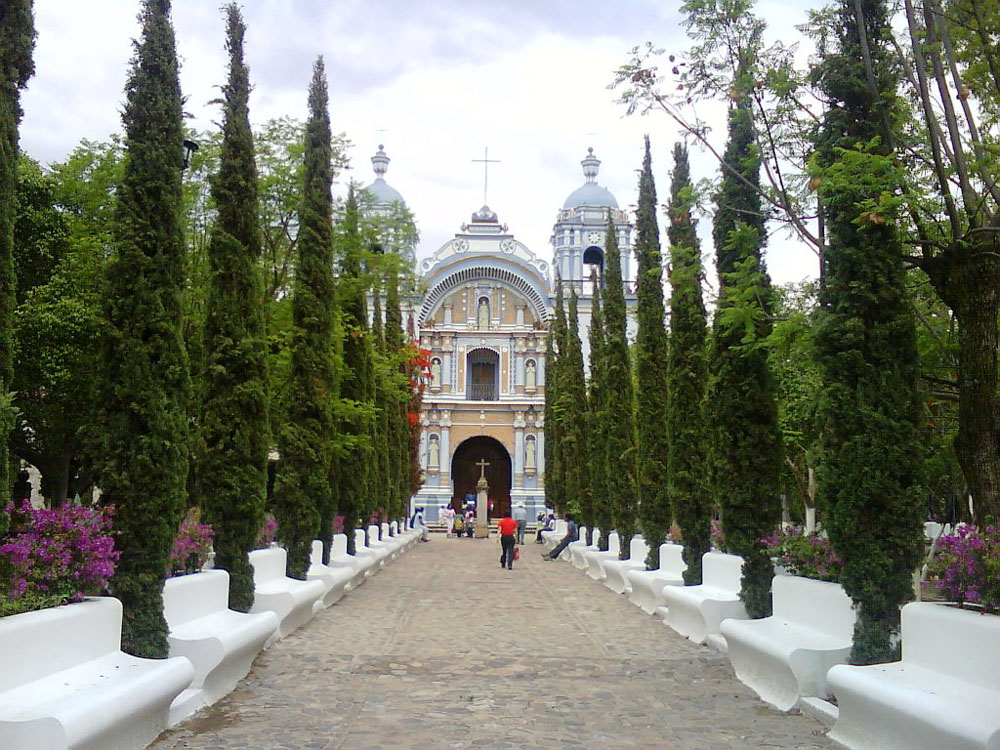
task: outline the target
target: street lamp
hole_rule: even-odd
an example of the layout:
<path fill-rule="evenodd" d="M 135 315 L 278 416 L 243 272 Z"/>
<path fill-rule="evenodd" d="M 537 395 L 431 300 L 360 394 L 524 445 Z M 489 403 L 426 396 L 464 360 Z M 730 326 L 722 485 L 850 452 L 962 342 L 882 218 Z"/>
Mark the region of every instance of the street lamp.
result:
<path fill-rule="evenodd" d="M 184 139 L 183 144 L 183 153 L 182 170 L 187 169 L 190 165 L 190 161 L 192 156 L 199 148 L 198 144 L 193 141 Z"/>

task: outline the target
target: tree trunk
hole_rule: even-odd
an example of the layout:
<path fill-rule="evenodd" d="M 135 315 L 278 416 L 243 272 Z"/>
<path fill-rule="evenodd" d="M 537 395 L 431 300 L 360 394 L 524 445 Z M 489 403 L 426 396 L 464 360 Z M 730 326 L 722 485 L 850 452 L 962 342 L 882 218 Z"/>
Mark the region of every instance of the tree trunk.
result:
<path fill-rule="evenodd" d="M 1000 262 L 995 255 L 992 240 L 984 240 L 958 257 L 955 252 L 949 264 L 946 260 L 943 278 L 932 278 L 942 298 L 953 309 L 958 325 L 958 367 L 959 417 L 958 433 L 955 439 L 955 451 L 974 501 L 976 521 L 980 523 L 987 518 L 1000 519 L 1000 439 L 997 422 L 1000 406 L 998 395 L 997 354 L 1000 335 L 997 317 L 1000 310 Z"/>

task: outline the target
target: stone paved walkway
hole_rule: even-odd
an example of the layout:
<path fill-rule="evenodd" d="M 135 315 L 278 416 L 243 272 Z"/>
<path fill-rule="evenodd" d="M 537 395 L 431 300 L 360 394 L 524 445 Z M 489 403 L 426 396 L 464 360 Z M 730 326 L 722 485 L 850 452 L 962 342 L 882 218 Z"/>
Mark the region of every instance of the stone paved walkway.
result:
<path fill-rule="evenodd" d="M 156 741 L 154 750 L 205 749 L 374 750 L 416 748 L 602 748 L 717 750 L 721 748 L 834 748 L 818 722 L 801 715 L 783 715 L 767 707 L 733 677 L 727 659 L 706 647 L 696 646 L 565 562 L 542 562 L 538 546 L 528 543 L 513 571 L 501 570 L 496 540 L 449 539 L 434 534 L 430 543 L 420 544 L 308 624 L 261 655 L 248 678 L 231 695 Z"/>

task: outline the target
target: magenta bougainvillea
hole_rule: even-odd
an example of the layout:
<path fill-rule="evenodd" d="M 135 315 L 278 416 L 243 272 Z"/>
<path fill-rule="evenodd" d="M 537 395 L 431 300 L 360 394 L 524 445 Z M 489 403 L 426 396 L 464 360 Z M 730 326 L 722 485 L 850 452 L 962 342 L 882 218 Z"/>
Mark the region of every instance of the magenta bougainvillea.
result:
<path fill-rule="evenodd" d="M 255 545 L 255 549 L 261 549 L 269 547 L 275 540 L 278 528 L 278 524 L 273 515 L 268 513 L 259 531 Z"/>
<path fill-rule="evenodd" d="M 0 541 L 0 613 L 9 614 L 65 603 L 80 601 L 86 596 L 100 594 L 113 574 L 120 554 L 115 548 L 112 526 L 113 507 L 95 508 L 66 506 L 51 510 L 32 508 L 29 501 L 24 501 L 19 507 L 8 506 L 10 525 L 6 534 Z"/>
<path fill-rule="evenodd" d="M 214 537 L 214 531 L 211 525 L 196 523 L 186 520 L 181 522 L 172 547 L 169 565 L 169 574 L 173 576 L 199 572 L 207 561 L 212 549 L 212 544 Z"/>
<path fill-rule="evenodd" d="M 958 527 L 953 534 L 942 535 L 939 539 L 937 555 L 929 570 L 932 582 L 936 584 L 945 598 L 963 605 L 967 603 L 981 605 L 986 612 L 1000 612 L 1000 526 L 990 526 L 980 529 L 975 526 L 964 524 Z"/>
<path fill-rule="evenodd" d="M 842 567 L 842 561 L 834 552 L 830 540 L 814 535 L 804 535 L 800 529 L 792 528 L 788 530 L 780 530 L 762 540 L 772 557 L 791 574 L 824 581 L 838 582 Z"/>

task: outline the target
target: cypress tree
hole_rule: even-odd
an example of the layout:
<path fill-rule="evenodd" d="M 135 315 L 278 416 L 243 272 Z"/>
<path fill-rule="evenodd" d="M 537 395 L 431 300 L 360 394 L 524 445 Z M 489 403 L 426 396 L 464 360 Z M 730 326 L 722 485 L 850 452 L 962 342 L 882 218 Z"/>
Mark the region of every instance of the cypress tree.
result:
<path fill-rule="evenodd" d="M 343 415 L 342 428 L 345 439 L 344 450 L 340 458 L 340 509 L 348 539 L 349 553 L 354 554 L 354 529 L 362 523 L 366 531 L 373 501 L 371 493 L 373 468 L 371 442 L 373 431 L 373 371 L 366 305 L 366 287 L 362 274 L 363 248 L 360 232 L 357 199 L 352 185 L 349 191 L 344 218 L 338 237 L 341 257 L 341 274 L 343 337 L 343 369 L 341 392 Z"/>
<path fill-rule="evenodd" d="M 560 352 L 559 368 L 560 384 L 559 434 L 563 467 L 574 467 L 563 471 L 563 483 L 565 498 L 565 508 L 579 516 L 587 482 L 583 472 L 578 469 L 582 456 L 586 454 L 585 440 L 586 392 L 583 368 L 582 347 L 579 332 L 578 299 L 574 286 L 570 292 L 569 313 Z"/>
<path fill-rule="evenodd" d="M 694 585 L 702 583 L 701 556 L 711 548 L 710 528 L 712 508 L 704 477 L 706 459 L 705 424 L 702 410 L 706 383 L 706 311 L 702 296 L 701 280 L 703 274 L 699 242 L 691 213 L 694 203 L 687 148 L 678 142 L 675 146 L 667 231 L 670 249 L 671 327 L 667 372 L 668 394 L 667 422 L 669 441 L 668 466 L 668 484 L 670 504 L 684 539 L 685 583 Z"/>
<path fill-rule="evenodd" d="M 559 513 L 565 508 L 566 497 L 565 476 L 565 452 L 563 448 L 561 428 L 563 424 L 562 409 L 563 404 L 562 387 L 562 349 L 565 339 L 566 321 L 562 283 L 561 279 L 557 275 L 555 313 L 551 322 L 546 341 L 546 370 L 545 415 L 546 437 L 545 443 L 546 465 L 546 494 L 547 504 Z"/>
<path fill-rule="evenodd" d="M 588 423 L 589 453 L 588 457 L 591 515 L 588 524 L 588 545 L 593 543 L 592 528 L 597 527 L 603 532 L 598 545 L 601 551 L 608 551 L 608 535 L 613 523 L 613 514 L 609 498 L 607 484 L 606 450 L 605 446 L 608 423 L 606 396 L 607 384 L 604 359 L 605 343 L 601 297 L 597 275 L 593 271 L 591 279 L 593 285 L 592 310 L 589 338 L 590 352 L 589 356 Z"/>
<path fill-rule="evenodd" d="M 13 379 L 13 329 L 16 289 L 14 258 L 15 197 L 19 154 L 18 129 L 21 118 L 20 93 L 34 71 L 32 55 L 35 35 L 31 0 L 9 0 L 0 5 L 0 112 L 0 508 L 5 507 L 11 496 L 12 482 L 8 435 L 15 422 L 10 392 Z"/>
<path fill-rule="evenodd" d="M 606 391 L 605 478 L 609 501 L 613 511 L 614 525 L 619 535 L 621 559 L 628 559 L 631 540 L 636 531 L 636 513 L 637 509 L 634 467 L 634 416 L 633 383 L 626 328 L 627 324 L 620 253 L 614 224 L 609 216 L 605 252 L 605 286 L 602 291 L 605 335 L 604 360 L 607 387 Z"/>
<path fill-rule="evenodd" d="M 768 367 L 764 341 L 771 331 L 771 290 L 761 257 L 766 231 L 758 193 L 760 160 L 753 140 L 753 123 L 748 97 L 741 96 L 729 112 L 729 134 L 713 229 L 720 294 L 714 322 L 706 416 L 711 430 L 711 465 L 714 491 L 721 507 L 725 548 L 744 558 L 741 597 L 750 617 L 763 617 L 771 613 L 770 586 L 774 568 L 761 539 L 773 531 L 780 520 L 781 435 L 778 429 L 774 382 Z"/>
<path fill-rule="evenodd" d="M 258 192 L 253 140 L 248 114 L 249 76 L 243 53 L 245 26 L 238 7 L 232 3 L 225 8 L 227 20 L 227 47 L 230 57 L 229 79 L 224 91 L 223 137 L 219 171 L 211 185 L 219 216 L 210 236 L 208 251 L 211 270 L 204 339 L 207 356 L 201 429 L 203 444 L 200 473 L 205 520 L 214 527 L 215 566 L 230 573 L 230 608 L 247 612 L 253 605 L 253 572 L 248 558 L 264 516 L 269 442 L 267 370 L 267 357 L 263 313 L 263 286 L 260 269 L 261 241 L 258 223 Z"/>
<path fill-rule="evenodd" d="M 836 18 L 838 45 L 820 65 L 817 76 L 829 103 L 818 136 L 818 152 L 822 173 L 822 207 L 828 232 L 815 342 L 824 382 L 820 403 L 822 442 L 818 502 L 825 511 L 824 526 L 843 565 L 841 582 L 856 604 L 857 613 L 851 662 L 862 664 L 894 659 L 890 641 L 899 624 L 899 608 L 912 596 L 911 575 L 922 557 L 920 469 L 921 453 L 918 437 L 919 402 L 916 387 L 918 368 L 914 325 L 904 286 L 903 254 L 891 196 L 897 195 L 901 179 L 893 158 L 889 125 L 895 118 L 897 79 L 893 53 L 882 32 L 888 24 L 885 4 L 877 0 L 839 3 Z"/>
<path fill-rule="evenodd" d="M 374 483 L 376 490 L 373 496 L 376 508 L 387 515 L 391 502 L 392 484 L 391 478 L 392 468 L 390 429 L 390 358 L 385 343 L 381 298 L 381 285 L 376 278 L 372 291 L 373 297 L 372 334 L 375 378 L 374 385 L 374 402 L 376 410 L 374 421 L 375 429 L 372 436 L 373 444 L 373 473 L 375 477 Z"/>
<path fill-rule="evenodd" d="M 671 520 L 667 467 L 669 447 L 668 432 L 668 399 L 667 376 L 668 351 L 663 294 L 662 261 L 656 213 L 656 191 L 651 165 L 650 142 L 646 135 L 644 160 L 640 178 L 636 225 L 638 328 L 636 340 L 636 375 L 637 481 L 640 526 L 649 549 L 645 566 L 651 570 L 659 569 L 659 547 L 666 540 Z"/>
<path fill-rule="evenodd" d="M 109 589 L 124 605 L 122 644 L 124 651 L 143 657 L 166 657 L 168 648 L 162 602 L 162 588 L 171 547 L 185 503 L 188 468 L 188 412 L 190 388 L 189 368 L 181 331 L 181 297 L 184 285 L 184 242 L 182 226 L 182 104 L 169 0 L 146 0 L 140 13 L 141 30 L 126 87 L 124 175 L 117 191 L 115 254 L 108 267 L 104 313 L 108 326 L 103 354 L 102 390 L 102 502 L 115 505 L 116 545 L 122 554 Z"/>
<path fill-rule="evenodd" d="M 410 467 L 408 404 L 410 397 L 409 385 L 406 375 L 405 359 L 407 352 L 405 344 L 397 275 L 395 266 L 391 264 L 386 285 L 386 305 L 385 334 L 386 348 L 395 363 L 395 373 L 394 400 L 391 404 L 391 416 L 390 429 L 392 434 L 391 449 L 393 457 L 392 465 L 393 477 L 391 517 L 398 519 L 404 517 L 408 511 Z"/>
<path fill-rule="evenodd" d="M 303 189 L 298 240 L 298 260 L 292 293 L 293 311 L 290 382 L 285 423 L 280 427 L 279 448 L 281 455 L 276 484 L 274 502 L 279 538 L 288 553 L 287 569 L 289 577 L 305 579 L 310 562 L 311 542 L 315 537 L 328 538 L 331 529 L 321 529 L 321 520 L 332 504 L 330 481 L 335 426 L 334 421 L 337 375 L 334 362 L 336 299 L 333 272 L 331 135 L 325 67 L 321 56 L 314 64 L 308 95 L 309 117 L 306 128 Z"/>

